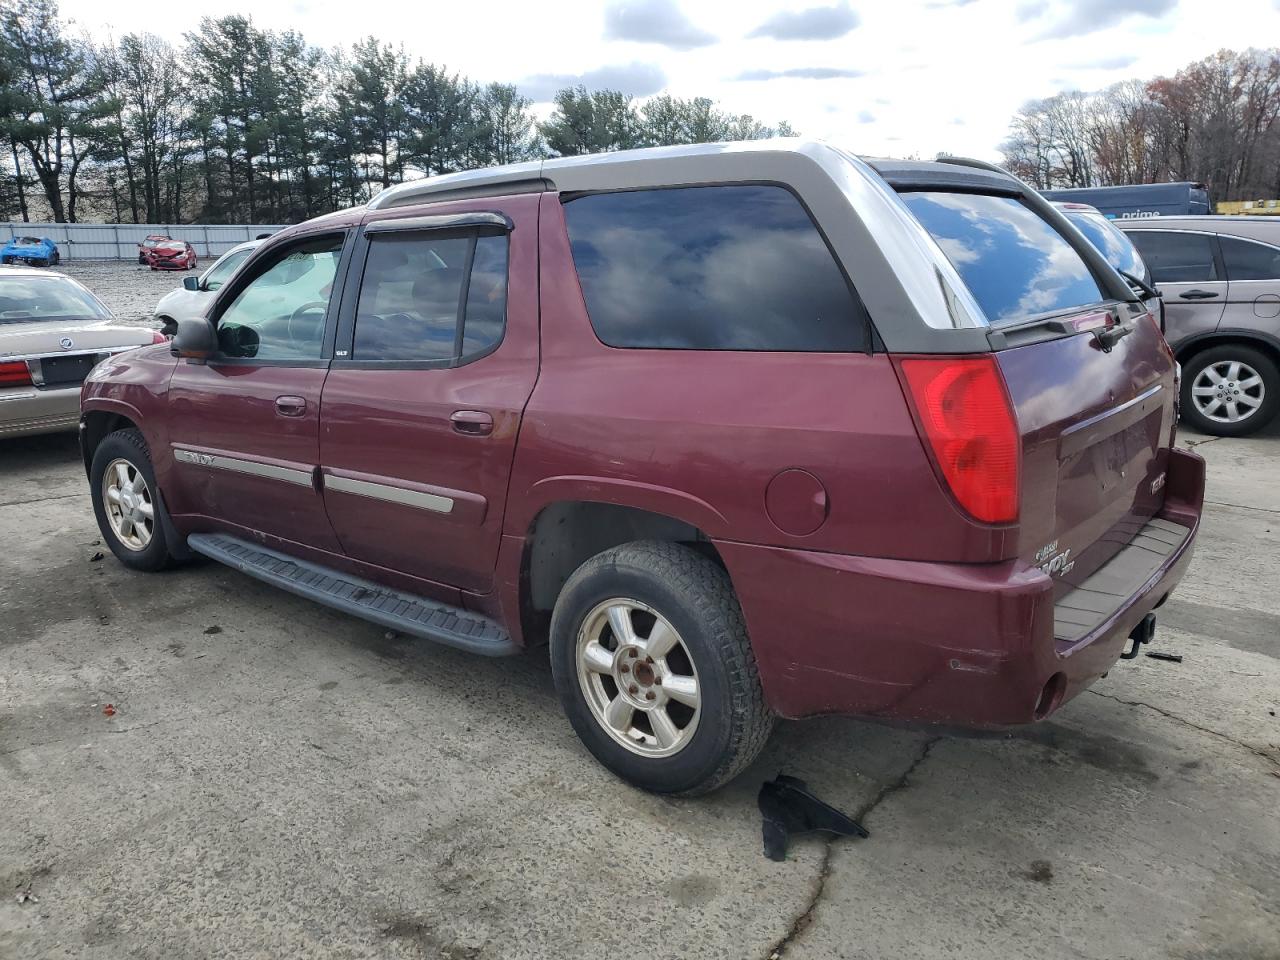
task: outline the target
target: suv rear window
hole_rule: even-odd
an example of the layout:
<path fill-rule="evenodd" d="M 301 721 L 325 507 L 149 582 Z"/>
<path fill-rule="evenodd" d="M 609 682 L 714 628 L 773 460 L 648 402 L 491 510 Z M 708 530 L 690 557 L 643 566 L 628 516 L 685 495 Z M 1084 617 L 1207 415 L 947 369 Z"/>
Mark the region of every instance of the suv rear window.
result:
<path fill-rule="evenodd" d="M 588 195 L 567 201 L 564 208 L 573 255 L 590 319 L 599 339 L 613 347 L 796 352 L 850 352 L 867 350 L 870 329 L 859 302 L 806 210 L 789 191 L 774 185 L 737 185 L 644 190 Z"/>
<path fill-rule="evenodd" d="M 901 194 L 904 202 L 946 254 L 992 324 L 1010 323 L 1038 315 L 1062 312 L 1098 302 L 1104 298 L 1089 268 L 1066 239 L 1029 207 L 1012 197 L 970 193 L 914 192 Z"/>
<path fill-rule="evenodd" d="M 1261 280 L 1280 280 L 1280 249 L 1263 243 L 1240 239 L 1219 234 L 1219 240 L 1228 279 L 1232 281 Z"/>

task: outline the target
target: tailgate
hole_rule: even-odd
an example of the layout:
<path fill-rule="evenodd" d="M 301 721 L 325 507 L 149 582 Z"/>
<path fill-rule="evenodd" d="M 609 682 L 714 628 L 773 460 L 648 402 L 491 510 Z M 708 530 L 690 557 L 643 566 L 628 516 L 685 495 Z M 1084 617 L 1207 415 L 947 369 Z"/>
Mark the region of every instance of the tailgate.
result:
<path fill-rule="evenodd" d="M 1010 392 L 1022 439 L 1022 497 L 1018 558 L 1042 568 L 1055 579 L 1057 597 L 1080 585 L 1130 543 L 1164 504 L 1164 488 L 1175 415 L 1175 362 L 1154 322 L 1142 315 L 1129 321 L 1134 331 L 1105 352 L 1092 334 L 1083 333 L 1000 351 L 996 355 Z"/>

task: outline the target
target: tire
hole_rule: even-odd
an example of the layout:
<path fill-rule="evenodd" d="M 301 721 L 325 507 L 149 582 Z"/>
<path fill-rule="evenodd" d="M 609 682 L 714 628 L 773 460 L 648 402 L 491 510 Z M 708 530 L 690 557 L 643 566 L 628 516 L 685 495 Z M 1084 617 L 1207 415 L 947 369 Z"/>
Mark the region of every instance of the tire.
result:
<path fill-rule="evenodd" d="M 49 266 L 49 258 L 41 258 L 43 259 L 33 260 L 31 263 L 32 266 L 45 267 Z"/>
<path fill-rule="evenodd" d="M 135 570 L 154 572 L 170 566 L 173 560 L 166 537 L 167 522 L 146 443 L 141 433 L 134 428 L 112 432 L 100 443 L 93 455 L 89 476 L 95 514 L 104 541 L 122 564 Z M 111 501 L 108 492 L 108 470 L 117 478 L 116 487 L 120 487 L 118 469 L 119 464 L 126 464 L 125 472 L 131 478 L 140 477 L 143 483 L 141 490 L 134 481 L 125 503 L 116 507 L 122 512 L 132 512 L 132 506 L 146 504 L 150 505 L 151 517 L 149 524 L 144 521 L 141 528 L 145 534 L 127 538 L 122 535 L 108 505 Z"/>
<path fill-rule="evenodd" d="M 60 264 L 60 253 L 54 253 L 52 256 L 51 265 L 56 266 Z"/>
<path fill-rule="evenodd" d="M 1262 351 L 1241 343 L 1224 343 L 1195 354 L 1184 366 L 1180 401 L 1181 419 L 1194 429 L 1214 436 L 1241 437 L 1254 433 L 1272 420 L 1280 407 L 1280 373 L 1274 360 Z M 1240 418 L 1234 421 L 1214 418 L 1230 416 L 1231 404 Z"/>
<path fill-rule="evenodd" d="M 709 558 L 677 543 L 644 541 L 612 548 L 588 560 L 569 578 L 557 600 L 551 622 L 551 661 L 555 683 L 564 711 L 580 739 L 597 760 L 622 779 L 652 792 L 692 795 L 709 792 L 732 779 L 756 758 L 772 731 L 776 719 L 766 705 L 741 610 L 726 572 Z M 611 607 L 621 607 L 634 635 L 633 644 L 618 643 Z M 670 642 L 669 628 L 677 637 L 667 653 L 644 657 L 659 633 Z M 625 719 L 611 730 L 604 718 L 605 706 L 617 702 L 626 706 L 612 716 Z M 597 654 L 611 663 L 598 662 L 594 670 L 582 665 L 594 639 Z M 668 719 L 650 722 L 660 712 Z"/>

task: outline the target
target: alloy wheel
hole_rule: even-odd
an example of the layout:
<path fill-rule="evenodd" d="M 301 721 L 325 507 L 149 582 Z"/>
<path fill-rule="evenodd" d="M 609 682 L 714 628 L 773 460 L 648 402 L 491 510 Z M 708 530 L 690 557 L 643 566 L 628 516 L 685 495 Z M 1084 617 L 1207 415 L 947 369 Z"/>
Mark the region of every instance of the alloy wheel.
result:
<path fill-rule="evenodd" d="M 115 459 L 106 467 L 102 482 L 102 499 L 110 528 L 120 543 L 131 551 L 142 552 L 150 544 L 154 533 L 155 511 L 151 493 L 144 477 L 134 464 L 124 459 Z"/>
<path fill-rule="evenodd" d="M 1210 420 L 1219 423 L 1238 423 L 1254 415 L 1263 404 L 1265 397 L 1265 384 L 1260 374 L 1245 362 L 1234 360 L 1224 360 L 1207 365 L 1197 376 L 1190 391 L 1198 412 Z"/>
<path fill-rule="evenodd" d="M 670 757 L 687 746 L 697 728 L 701 707 L 700 684 L 688 649 L 674 627 L 655 610 L 635 600 L 616 598 L 599 603 L 584 619 L 577 638 L 576 659 L 578 677 L 585 700 L 595 720 L 617 743 L 646 758 Z"/>

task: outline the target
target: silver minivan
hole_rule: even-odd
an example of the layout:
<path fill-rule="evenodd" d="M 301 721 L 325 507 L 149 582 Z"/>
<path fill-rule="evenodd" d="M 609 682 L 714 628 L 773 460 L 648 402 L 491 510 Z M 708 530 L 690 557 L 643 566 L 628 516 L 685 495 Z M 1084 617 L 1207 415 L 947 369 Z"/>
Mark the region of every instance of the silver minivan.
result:
<path fill-rule="evenodd" d="M 1190 216 L 1114 221 L 1128 235 L 1142 255 L 1165 302 L 1166 336 L 1183 368 L 1181 413 L 1184 420 L 1198 431 L 1221 436 L 1244 436 L 1264 427 L 1280 410 L 1280 218 L 1237 216 Z"/>

